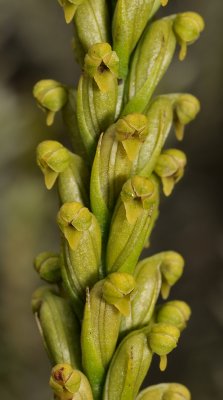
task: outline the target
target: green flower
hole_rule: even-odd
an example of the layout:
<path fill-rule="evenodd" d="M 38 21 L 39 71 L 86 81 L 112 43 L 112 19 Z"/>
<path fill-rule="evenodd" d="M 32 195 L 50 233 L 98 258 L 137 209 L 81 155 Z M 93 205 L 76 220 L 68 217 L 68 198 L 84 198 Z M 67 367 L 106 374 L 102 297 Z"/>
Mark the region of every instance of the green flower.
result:
<path fill-rule="evenodd" d="M 37 82 L 33 89 L 33 95 L 37 102 L 40 107 L 47 113 L 47 117 L 46 122 L 48 126 L 52 125 L 54 121 L 55 114 L 62 109 L 65 105 L 67 101 L 67 91 L 66 87 L 59 82 L 52 80 L 42 80 Z"/>
<path fill-rule="evenodd" d="M 148 337 L 149 344 L 153 352 L 160 356 L 161 360 L 160 361 L 160 370 L 163 371 L 166 369 L 167 363 L 167 356 L 177 345 L 180 334 L 180 332 L 177 327 L 170 324 L 162 323 L 158 323 L 153 325 Z"/>
<path fill-rule="evenodd" d="M 88 209 L 84 207 L 79 203 L 75 202 L 71 202 L 69 203 L 65 203 L 60 209 L 57 219 L 59 226 L 70 246 L 73 251 L 77 248 L 82 232 L 87 230 L 91 227 L 92 223 L 92 215 Z"/>
<path fill-rule="evenodd" d="M 183 60 L 186 56 L 187 50 L 187 46 L 195 42 L 199 38 L 200 34 L 204 29 L 205 24 L 203 18 L 199 14 L 192 12 L 184 12 L 186 13 L 181 13 L 176 16 L 173 26 L 173 29 L 176 35 L 178 41 L 181 47 L 180 55 L 179 56 L 180 60 Z"/>
<path fill-rule="evenodd" d="M 200 103 L 198 99 L 196 97 L 189 94 L 183 94 L 179 95 L 176 95 L 176 98 L 173 104 L 174 112 L 174 123 L 176 135 L 177 139 L 181 141 L 183 139 L 184 135 L 184 126 L 186 125 L 196 118 L 197 115 L 200 110 Z M 173 97 L 174 99 L 174 94 Z"/>
<path fill-rule="evenodd" d="M 124 316 L 128 316 L 130 312 L 130 302 L 132 293 L 135 288 L 135 281 L 131 274 L 125 273 L 111 273 L 106 279 L 103 286 L 103 297 L 105 301 L 109 304 L 114 305 Z"/>
<path fill-rule="evenodd" d="M 47 140 L 40 143 L 37 148 L 37 163 L 44 175 L 45 180 L 45 184 L 47 189 L 51 189 L 60 173 L 64 171 L 68 167 L 70 160 L 70 154 L 68 150 L 60 143 L 56 141 Z"/>
<path fill-rule="evenodd" d="M 164 150 L 158 158 L 154 171 L 161 179 L 164 193 L 167 197 L 171 194 L 174 187 L 177 182 L 182 178 L 184 174 L 184 170 L 186 163 L 186 157 L 185 153 L 177 149 L 167 149 L 169 150 Z"/>
<path fill-rule="evenodd" d="M 109 88 L 113 86 L 113 80 L 118 78 L 118 71 L 119 61 L 116 53 L 111 48 L 110 44 L 106 43 L 97 43 L 90 47 L 88 52 L 85 57 L 85 61 L 84 68 L 85 72 L 92 78 L 94 79 L 97 85 L 102 92 L 108 92 Z"/>
<path fill-rule="evenodd" d="M 138 153 L 142 143 L 144 142 L 148 134 L 148 119 L 145 115 L 137 113 L 133 113 L 126 116 L 120 119 L 116 122 L 115 127 L 116 139 L 121 142 L 125 150 L 130 161 L 134 161 Z"/>

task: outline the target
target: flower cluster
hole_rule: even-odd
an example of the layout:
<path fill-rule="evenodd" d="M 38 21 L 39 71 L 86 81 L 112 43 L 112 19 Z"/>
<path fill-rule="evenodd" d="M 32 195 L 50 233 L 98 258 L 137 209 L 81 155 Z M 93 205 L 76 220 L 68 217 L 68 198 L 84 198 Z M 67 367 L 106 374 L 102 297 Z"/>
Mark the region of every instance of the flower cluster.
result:
<path fill-rule="evenodd" d="M 181 255 L 173 251 L 165 251 L 139 261 L 142 250 L 147 246 L 159 212 L 159 200 L 162 189 L 166 196 L 171 194 L 176 184 L 183 176 L 187 157 L 180 149 L 163 149 L 173 126 L 177 139 L 182 141 L 185 126 L 195 118 L 200 108 L 199 101 L 190 94 L 174 93 L 153 97 L 154 92 L 172 60 L 177 44 L 181 45 L 180 60 L 184 59 L 188 46 L 197 40 L 204 27 L 202 16 L 192 12 L 186 12 L 156 20 L 152 19 L 160 6 L 164 6 L 169 2 L 164 0 L 58 0 L 64 11 L 66 21 L 74 23 L 74 43 L 75 53 L 83 71 L 76 89 L 49 79 L 40 81 L 35 85 L 33 93 L 38 105 L 47 113 L 47 124 L 51 126 L 57 112 L 61 111 L 73 148 L 69 150 L 57 141 L 46 140 L 39 144 L 37 150 L 37 162 L 44 176 L 47 189 L 57 185 L 60 204 L 57 221 L 61 234 L 61 248 L 59 253 L 43 252 L 35 258 L 35 269 L 48 284 L 37 289 L 33 295 L 32 306 L 44 344 L 52 364 L 50 383 L 56 400 L 190 400 L 190 393 L 182 384 L 168 383 L 148 387 L 140 392 L 140 388 L 155 355 L 160 356 L 160 370 L 166 370 L 167 356 L 177 345 L 181 332 L 185 328 L 191 312 L 189 306 L 179 299 L 156 304 L 160 296 L 166 301 L 172 287 L 181 277 L 184 267 L 184 261 Z"/>

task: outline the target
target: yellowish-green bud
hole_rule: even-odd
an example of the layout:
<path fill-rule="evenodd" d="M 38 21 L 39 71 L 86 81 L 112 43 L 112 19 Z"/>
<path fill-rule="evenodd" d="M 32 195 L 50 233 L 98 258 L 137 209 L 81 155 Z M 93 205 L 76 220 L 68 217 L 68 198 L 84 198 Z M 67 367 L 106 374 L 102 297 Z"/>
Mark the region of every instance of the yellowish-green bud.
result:
<path fill-rule="evenodd" d="M 47 115 L 46 122 L 48 126 L 52 125 L 54 121 L 55 114 L 63 108 L 67 101 L 67 91 L 66 87 L 59 82 L 52 80 L 42 80 L 37 82 L 33 89 L 33 95 L 39 105 L 42 109 L 46 111 Z"/>
<path fill-rule="evenodd" d="M 48 287 L 49 286 L 42 286 L 35 290 L 32 296 L 31 305 L 33 313 L 37 313 L 39 310 L 42 304 L 43 299 L 45 295 L 46 295 L 50 292 L 56 294 L 56 290 Z"/>
<path fill-rule="evenodd" d="M 167 196 L 171 194 L 174 187 L 177 182 L 183 177 L 184 173 L 184 169 L 187 161 L 185 153 L 177 149 L 169 149 L 162 152 L 158 159 L 156 164 L 155 169 L 156 174 L 160 177 L 162 182 L 164 194 Z"/>
<path fill-rule="evenodd" d="M 75 202 L 69 202 L 71 203 L 66 203 L 61 207 L 57 217 L 57 221 L 59 226 L 70 246 L 72 250 L 75 250 L 78 245 L 82 232 L 89 229 L 92 223 L 92 215 L 89 210 L 79 203 Z"/>
<path fill-rule="evenodd" d="M 47 189 L 51 189 L 60 173 L 64 171 L 68 167 L 70 160 L 70 154 L 68 150 L 60 143 L 56 141 L 47 140 L 40 143 L 37 148 L 37 163 L 44 175 L 45 183 Z"/>
<path fill-rule="evenodd" d="M 176 348 L 180 334 L 180 332 L 178 328 L 170 324 L 162 323 L 158 323 L 153 325 L 148 337 L 150 347 L 151 347 L 152 351 L 161 357 L 160 363 L 160 367 L 161 371 L 165 371 L 167 364 L 167 360 L 166 356 L 175 348 Z"/>
<path fill-rule="evenodd" d="M 118 273 L 113 273 L 108 276 L 105 280 L 102 291 L 103 291 L 103 297 L 105 301 L 109 304 L 113 305 L 125 316 L 129 315 L 130 311 L 130 302 L 132 293 L 135 288 L 135 280 L 131 274 L 125 273 L 120 273 L 116 272 Z"/>
<path fill-rule="evenodd" d="M 141 215 L 142 211 L 150 208 L 153 200 L 154 202 L 154 196 L 155 188 L 152 180 L 139 176 L 134 176 L 126 182 L 123 186 L 121 194 L 121 198 L 124 204 L 126 213 L 126 217 L 130 224 L 134 224 L 137 218 Z"/>
<path fill-rule="evenodd" d="M 178 140 L 182 140 L 184 136 L 184 126 L 196 118 L 197 115 L 200 110 L 200 103 L 198 99 L 196 97 L 189 94 L 183 94 L 179 96 L 178 96 L 174 105 L 174 124 L 175 128 L 176 136 Z"/>
<path fill-rule="evenodd" d="M 158 307 L 156 321 L 159 323 L 167 323 L 175 326 L 181 331 L 186 328 L 187 321 L 189 320 L 191 314 L 191 310 L 189 306 L 186 302 L 180 301 L 172 301 L 165 303 L 159 308 Z"/>
<path fill-rule="evenodd" d="M 183 385 L 176 383 L 163 383 L 165 384 L 160 384 L 152 386 L 149 387 L 141 391 L 137 397 L 136 400 L 191 400 L 191 396 L 190 393 L 187 388 Z"/>
<path fill-rule="evenodd" d="M 78 392 L 80 387 L 81 381 L 81 375 L 79 371 L 75 370 L 68 364 L 57 364 L 52 370 L 49 385 L 50 383 L 50 386 L 53 390 L 55 395 L 57 396 L 58 400 L 71 400 L 73 399 L 73 395 Z"/>
<path fill-rule="evenodd" d="M 63 7 L 66 23 L 70 23 L 72 21 L 78 6 L 82 4 L 84 0 L 58 0 L 60 5 Z"/>
<path fill-rule="evenodd" d="M 115 125 L 116 139 L 121 142 L 125 150 L 130 161 L 134 161 L 138 153 L 142 143 L 144 142 L 148 134 L 148 119 L 145 115 L 137 113 L 133 113 L 126 116 L 118 120 Z"/>
<path fill-rule="evenodd" d="M 39 274 L 41 279 L 42 279 L 50 283 L 56 283 L 60 281 L 61 279 L 61 268 L 60 264 L 59 255 L 51 252 L 42 252 L 35 258 L 34 265 L 36 270 Z"/>
<path fill-rule="evenodd" d="M 204 29 L 205 24 L 203 18 L 199 14 L 192 12 L 186 12 L 177 15 L 173 25 L 173 29 L 175 33 L 179 43 L 181 47 L 180 55 L 179 56 L 180 60 L 183 60 L 186 56 L 187 50 L 187 46 L 195 42 L 199 38 L 200 34 Z"/>
<path fill-rule="evenodd" d="M 167 299 L 169 295 L 170 289 L 179 279 L 182 275 L 184 267 L 184 260 L 182 256 L 178 253 L 170 251 L 169 252 L 165 252 L 160 266 L 160 270 L 162 275 L 162 283 L 161 292 L 163 299 Z"/>
<path fill-rule="evenodd" d="M 116 53 L 111 48 L 110 44 L 106 43 L 97 43 L 91 46 L 88 52 L 85 57 L 85 61 L 84 68 L 85 72 L 92 78 L 94 79 L 97 85 L 102 92 L 107 92 L 111 86 L 113 88 L 113 80 L 118 77 L 118 73 L 119 61 Z"/>

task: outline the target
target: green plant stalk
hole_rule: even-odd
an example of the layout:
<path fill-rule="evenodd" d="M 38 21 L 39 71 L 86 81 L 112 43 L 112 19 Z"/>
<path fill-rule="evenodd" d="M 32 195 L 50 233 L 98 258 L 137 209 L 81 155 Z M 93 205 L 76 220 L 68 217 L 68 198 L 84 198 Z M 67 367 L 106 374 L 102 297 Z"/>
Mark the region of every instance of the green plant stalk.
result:
<path fill-rule="evenodd" d="M 34 266 L 39 275 L 48 285 L 40 288 L 33 294 L 32 307 L 45 347 L 52 364 L 50 384 L 56 400 L 138 400 L 191 399 L 189 390 L 178 383 L 167 383 L 148 387 L 140 392 L 140 388 L 148 372 L 155 354 L 160 357 L 160 370 L 167 368 L 167 356 L 177 345 L 181 333 L 185 328 L 191 313 L 189 305 L 181 300 L 172 300 L 159 304 L 160 294 L 165 301 L 169 296 L 171 287 L 181 278 L 184 268 L 184 260 L 178 252 L 166 251 L 151 256 L 143 260 L 139 260 L 142 250 L 148 244 L 158 217 L 161 192 L 168 197 L 183 176 L 187 159 L 183 151 L 174 148 L 166 149 L 165 144 L 173 125 L 178 141 L 183 139 L 185 126 L 195 118 L 200 109 L 199 101 L 193 95 L 181 93 L 167 94 L 153 97 L 153 93 L 171 63 L 177 44 L 181 46 L 180 61 L 185 58 L 188 46 L 197 40 L 205 25 L 199 13 L 187 12 L 152 20 L 160 6 L 167 6 L 168 0 L 57 0 L 63 10 L 66 22 L 74 24 L 74 37 L 73 46 L 76 57 L 82 68 L 82 74 L 76 88 L 48 79 L 38 82 L 32 90 L 37 103 L 46 114 L 47 126 L 54 122 L 57 113 L 61 110 L 71 143 L 72 151 L 54 140 L 45 140 L 37 146 L 37 163 L 43 174 L 47 190 L 57 184 L 60 207 L 56 218 L 61 232 L 61 247 L 57 254 L 45 250 L 35 258 Z"/>

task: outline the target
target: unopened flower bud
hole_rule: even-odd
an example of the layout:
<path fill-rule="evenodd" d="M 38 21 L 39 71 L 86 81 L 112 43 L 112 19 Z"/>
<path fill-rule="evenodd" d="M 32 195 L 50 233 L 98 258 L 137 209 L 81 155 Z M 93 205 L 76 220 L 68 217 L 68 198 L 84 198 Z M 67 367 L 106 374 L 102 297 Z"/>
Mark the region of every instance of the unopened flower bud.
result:
<path fill-rule="evenodd" d="M 51 189 L 60 173 L 64 171 L 68 167 L 70 160 L 70 154 L 68 150 L 60 143 L 56 141 L 47 140 L 40 143 L 37 148 L 37 163 L 44 175 L 45 183 L 47 189 Z"/>
<path fill-rule="evenodd" d="M 103 92 L 107 92 L 112 84 L 112 81 L 117 78 L 118 74 L 118 70 L 119 62 L 117 55 L 111 48 L 110 44 L 106 43 L 97 43 L 91 46 L 85 58 L 85 63 L 84 67 L 85 71 L 88 75 L 94 79 L 99 88 Z"/>
<path fill-rule="evenodd" d="M 51 252 L 43 252 L 38 255 L 35 259 L 34 264 L 36 270 L 39 274 L 41 279 L 42 279 L 50 283 L 56 283 L 60 281 L 61 279 L 61 269 L 59 255 Z"/>
<path fill-rule="evenodd" d="M 176 326 L 181 332 L 186 326 L 187 322 L 189 319 L 191 314 L 191 310 L 189 306 L 186 302 L 180 301 L 172 301 L 165 303 L 159 307 L 158 307 L 156 319 L 157 322 L 166 323 Z"/>
<path fill-rule="evenodd" d="M 183 95 L 178 95 L 174 104 L 174 124 L 175 128 L 176 136 L 178 140 L 182 140 L 184 136 L 184 126 L 196 118 L 197 115 L 200 110 L 200 103 L 198 99 L 196 97 L 189 94 L 181 94 Z"/>
<path fill-rule="evenodd" d="M 183 385 L 175 383 L 162 383 L 164 384 L 160 384 L 152 386 L 151 386 L 141 391 L 137 397 L 136 400 L 191 400 L 191 396 L 190 393 L 187 388 Z"/>
<path fill-rule="evenodd" d="M 130 311 L 130 301 L 132 293 L 135 288 L 135 281 L 132 275 L 125 273 L 111 273 L 107 278 L 103 286 L 103 297 L 107 303 L 113 305 L 125 316 L 129 315 Z"/>
<path fill-rule="evenodd" d="M 181 13 L 177 15 L 174 21 L 173 28 L 175 33 L 177 37 L 177 39 L 181 47 L 180 55 L 179 56 L 180 60 L 183 60 L 185 58 L 187 51 L 187 45 L 189 45 L 193 43 L 199 38 L 200 34 L 204 29 L 204 21 L 202 17 L 198 14 L 193 12 L 184 12 L 186 13 Z"/>
<path fill-rule="evenodd" d="M 177 345 L 180 334 L 180 332 L 178 328 L 170 324 L 158 323 L 153 325 L 148 337 L 149 344 L 153 352 L 161 357 L 160 363 L 160 367 L 161 371 L 165 371 L 167 364 L 167 359 L 166 357 Z"/>
<path fill-rule="evenodd" d="M 173 189 L 175 185 L 183 176 L 186 163 L 186 157 L 185 153 L 177 149 L 167 149 L 169 150 L 164 150 L 158 158 L 155 168 L 155 172 L 161 179 L 164 193 L 167 197 L 171 194 Z"/>
<path fill-rule="evenodd" d="M 52 125 L 54 120 L 55 114 L 63 108 L 67 101 L 67 91 L 66 87 L 59 82 L 52 80 L 42 80 L 37 82 L 33 89 L 33 95 L 39 105 L 42 109 L 46 111 L 47 115 L 46 121 L 48 126 Z"/>

